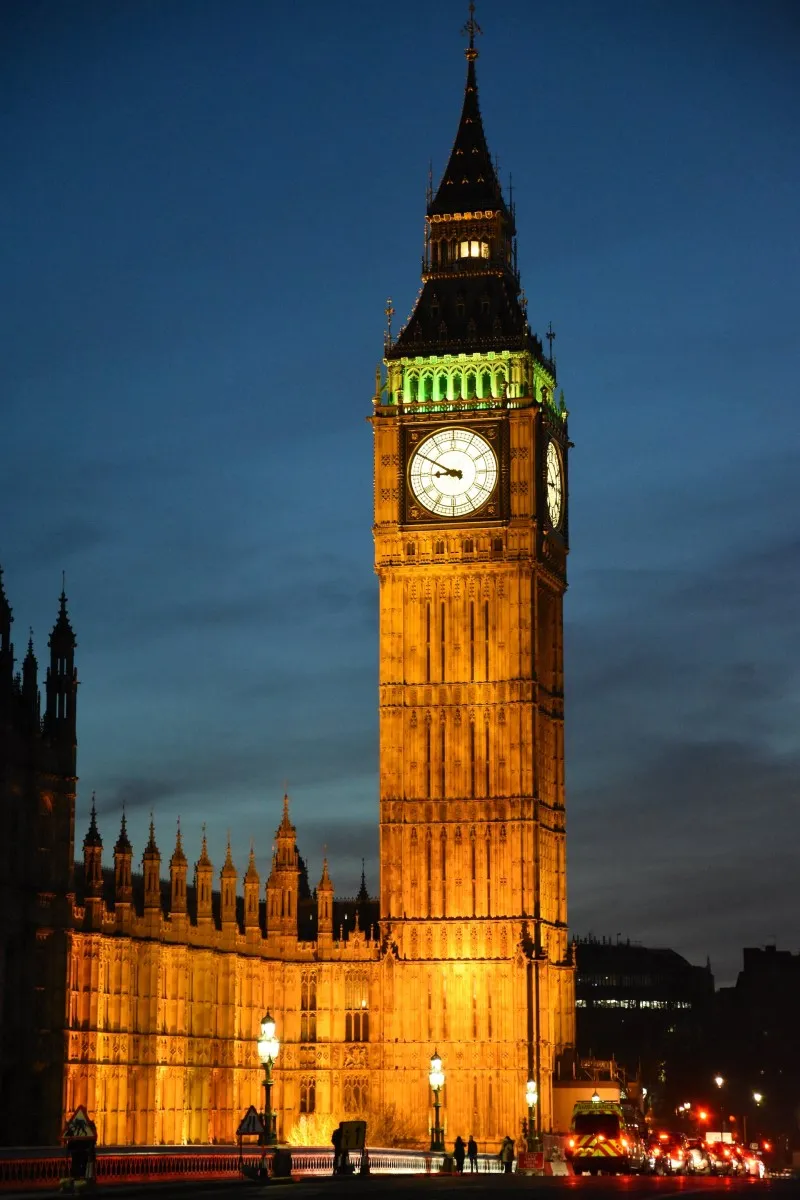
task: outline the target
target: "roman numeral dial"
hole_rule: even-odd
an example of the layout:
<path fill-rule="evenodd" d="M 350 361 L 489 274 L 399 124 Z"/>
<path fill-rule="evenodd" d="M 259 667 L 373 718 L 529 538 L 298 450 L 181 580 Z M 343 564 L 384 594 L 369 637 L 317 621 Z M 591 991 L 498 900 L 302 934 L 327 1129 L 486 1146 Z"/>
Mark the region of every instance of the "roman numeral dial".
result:
<path fill-rule="evenodd" d="M 430 513 L 444 517 L 461 517 L 481 509 L 495 491 L 498 475 L 497 457 L 490 444 L 478 433 L 463 428 L 447 428 L 438 430 L 421 442 L 411 457 L 408 470 L 409 486 L 417 501 Z"/>

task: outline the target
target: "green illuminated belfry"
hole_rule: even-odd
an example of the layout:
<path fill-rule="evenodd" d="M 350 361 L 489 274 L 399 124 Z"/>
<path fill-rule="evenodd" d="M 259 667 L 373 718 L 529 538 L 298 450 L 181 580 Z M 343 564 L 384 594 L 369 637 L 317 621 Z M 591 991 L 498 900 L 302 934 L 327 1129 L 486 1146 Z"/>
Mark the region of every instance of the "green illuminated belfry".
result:
<path fill-rule="evenodd" d="M 523 399 L 554 405 L 555 365 L 543 352 L 542 343 L 529 328 L 517 270 L 514 212 L 504 199 L 487 144 L 478 101 L 474 34 L 479 30 L 472 17 L 468 23 L 467 76 L 461 117 L 450 156 L 436 193 L 429 198 L 426 217 L 422 289 L 408 322 L 386 350 L 389 396 L 395 403 L 452 407 L 491 407 L 491 401 Z"/>

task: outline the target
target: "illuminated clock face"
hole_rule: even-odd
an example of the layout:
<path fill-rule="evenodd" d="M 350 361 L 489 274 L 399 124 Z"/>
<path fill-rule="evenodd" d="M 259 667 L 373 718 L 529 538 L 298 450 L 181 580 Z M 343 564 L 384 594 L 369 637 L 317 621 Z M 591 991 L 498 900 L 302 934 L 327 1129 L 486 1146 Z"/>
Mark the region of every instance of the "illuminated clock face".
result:
<path fill-rule="evenodd" d="M 548 442 L 546 454 L 546 497 L 548 513 L 553 528 L 558 529 L 562 523 L 564 498 L 563 493 L 563 470 L 561 456 L 556 443 L 552 440 Z"/>
<path fill-rule="evenodd" d="M 488 501 L 496 486 L 498 472 L 497 459 L 491 445 L 478 433 L 463 428 L 445 428 L 437 431 L 421 442 L 414 452 L 409 464 L 409 482 L 412 493 L 420 504 L 429 512 L 441 517 L 462 517 L 478 510 Z"/>

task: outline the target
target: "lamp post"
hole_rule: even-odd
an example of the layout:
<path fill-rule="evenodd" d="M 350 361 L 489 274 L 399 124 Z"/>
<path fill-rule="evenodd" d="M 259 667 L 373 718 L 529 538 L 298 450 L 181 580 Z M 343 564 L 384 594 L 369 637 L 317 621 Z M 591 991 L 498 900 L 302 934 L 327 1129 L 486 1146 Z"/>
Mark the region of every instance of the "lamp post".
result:
<path fill-rule="evenodd" d="M 528 1152 L 533 1152 L 536 1148 L 537 1137 L 535 1119 L 535 1111 L 538 1100 L 538 1091 L 536 1082 L 533 1078 L 529 1078 L 526 1085 L 525 1098 L 528 1111 L 527 1125 L 525 1130 L 527 1147 Z"/>
<path fill-rule="evenodd" d="M 430 1061 L 429 1083 L 433 1093 L 434 1113 L 434 1126 L 432 1131 L 430 1148 L 431 1152 L 444 1151 L 443 1131 L 440 1126 L 439 1118 L 440 1102 L 440 1091 L 445 1081 L 445 1075 L 442 1065 L 442 1061 L 436 1050 Z"/>
<path fill-rule="evenodd" d="M 276 1023 L 268 1012 L 261 1022 L 257 1047 L 259 1059 L 265 1070 L 264 1087 L 265 1091 L 264 1120 L 265 1131 L 263 1144 L 274 1147 L 277 1143 L 276 1122 L 276 1115 L 272 1110 L 272 1069 L 280 1049 L 280 1042 L 276 1035 Z"/>
<path fill-rule="evenodd" d="M 714 1082 L 719 1091 L 720 1125 L 720 1135 L 725 1131 L 725 1119 L 723 1106 L 722 1091 L 725 1081 L 721 1075 L 717 1074 L 714 1078 Z"/>

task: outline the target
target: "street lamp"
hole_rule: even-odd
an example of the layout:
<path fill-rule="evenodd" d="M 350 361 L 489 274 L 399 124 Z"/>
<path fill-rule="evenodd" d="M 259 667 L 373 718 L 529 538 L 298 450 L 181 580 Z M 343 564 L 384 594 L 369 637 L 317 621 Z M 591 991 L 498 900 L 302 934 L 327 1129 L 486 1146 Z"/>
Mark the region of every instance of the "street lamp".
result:
<path fill-rule="evenodd" d="M 756 1105 L 760 1105 L 764 1097 L 762 1093 L 755 1091 L 757 1092 L 753 1092 L 753 1099 Z"/>
<path fill-rule="evenodd" d="M 272 1086 L 272 1069 L 280 1049 L 280 1042 L 276 1035 L 276 1023 L 268 1012 L 262 1020 L 260 1027 L 260 1036 L 257 1042 L 258 1057 L 265 1070 L 264 1084 L 265 1094 L 264 1121 L 264 1145 L 273 1146 L 277 1145 L 276 1122 L 276 1115 L 272 1110 L 271 1098 Z"/>
<path fill-rule="evenodd" d="M 717 1074 L 714 1078 L 714 1082 L 719 1090 L 720 1125 L 720 1133 L 723 1134 L 725 1127 L 725 1120 L 722 1096 L 722 1091 L 725 1081 L 721 1075 Z"/>
<path fill-rule="evenodd" d="M 601 1099 L 599 1094 L 596 1089 L 591 1096 L 591 1102 L 595 1104 L 599 1104 Z"/>
<path fill-rule="evenodd" d="M 442 1061 L 436 1050 L 430 1061 L 429 1083 L 433 1093 L 434 1113 L 434 1126 L 432 1131 L 430 1148 L 431 1152 L 444 1151 L 443 1131 L 440 1126 L 439 1118 L 440 1102 L 440 1091 L 445 1081 L 445 1075 L 442 1065 Z"/>
<path fill-rule="evenodd" d="M 533 1078 L 529 1078 L 526 1085 L 525 1098 L 528 1110 L 528 1114 L 527 1125 L 525 1129 L 527 1148 L 528 1152 L 533 1152 L 536 1148 L 536 1139 L 535 1109 L 538 1102 L 538 1091 L 536 1082 Z"/>

